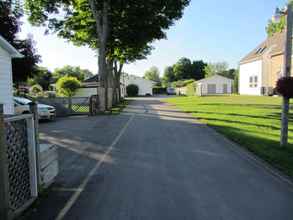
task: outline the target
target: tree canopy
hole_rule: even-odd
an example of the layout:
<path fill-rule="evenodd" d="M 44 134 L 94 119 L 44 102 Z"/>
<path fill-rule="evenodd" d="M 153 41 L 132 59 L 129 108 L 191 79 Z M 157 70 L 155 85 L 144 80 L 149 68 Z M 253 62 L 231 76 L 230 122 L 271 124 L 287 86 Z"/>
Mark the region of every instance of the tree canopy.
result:
<path fill-rule="evenodd" d="M 154 66 L 152 67 L 148 70 L 145 72 L 144 77 L 146 79 L 156 82 L 157 85 L 160 85 L 161 84 L 160 73 L 159 69 L 156 67 Z"/>
<path fill-rule="evenodd" d="M 186 58 L 180 58 L 177 63 L 173 66 L 173 70 L 176 78 L 177 80 L 188 79 L 190 77 L 192 70 L 192 64 L 190 59 Z"/>
<path fill-rule="evenodd" d="M 216 62 L 214 63 L 208 63 L 208 64 L 205 69 L 206 75 L 207 77 L 212 76 L 216 74 L 220 74 L 226 71 L 227 71 L 229 66 L 227 62 Z"/>
<path fill-rule="evenodd" d="M 169 83 L 177 80 L 176 79 L 173 69 L 173 67 L 172 66 L 169 66 L 165 68 L 163 76 L 163 82 L 165 86 L 170 86 L 167 84 L 171 84 Z"/>
<path fill-rule="evenodd" d="M 183 9 L 189 4 L 190 0 L 174 0 L 156 1 L 134 0 L 120 0 L 112 1 L 108 0 L 109 6 L 107 15 L 109 22 L 109 39 L 107 42 L 107 48 L 106 52 L 108 59 L 112 59 L 117 60 L 122 63 L 131 62 L 143 58 L 150 53 L 152 42 L 166 37 L 165 31 L 177 20 L 181 18 L 183 14 Z M 49 30 L 56 32 L 59 36 L 69 40 L 77 45 L 86 45 L 94 49 L 99 48 L 99 35 L 97 31 L 95 18 L 90 3 L 93 2 L 97 9 L 101 9 L 103 1 L 99 1 L 77 0 L 73 1 L 63 0 L 26 0 L 26 8 L 28 9 L 30 22 L 35 25 L 42 25 L 46 24 Z"/>
<path fill-rule="evenodd" d="M 37 54 L 35 47 L 35 43 L 30 35 L 27 39 L 21 40 L 17 37 L 18 32 L 19 34 L 21 24 L 20 19 L 23 15 L 23 11 L 21 10 L 21 6 L 15 3 L 15 1 L 11 1 L 7 0 L 8 1 L 0 1 L 0 35 L 2 36 L 22 54 L 25 58 L 15 58 L 12 60 L 13 78 L 14 82 L 17 83 L 26 81 L 28 77 L 32 77 L 35 73 L 37 69 L 36 65 L 40 60 L 41 56 Z"/>
<path fill-rule="evenodd" d="M 76 91 L 80 86 L 81 85 L 79 80 L 75 77 L 68 76 L 64 76 L 59 79 L 58 80 L 56 84 L 57 93 L 62 96 L 71 97 L 75 94 Z"/>
<path fill-rule="evenodd" d="M 149 54 L 152 49 L 151 43 L 156 40 L 166 38 L 166 32 L 174 22 L 182 17 L 184 8 L 189 4 L 190 0 L 166 0 L 162 1 L 152 0 L 147 1 L 143 0 L 25 0 L 26 8 L 28 12 L 29 20 L 33 25 L 47 25 L 48 31 L 53 31 L 63 38 L 67 39 L 77 45 L 85 45 L 97 51 L 98 57 L 99 74 L 100 86 L 105 88 L 103 103 L 107 109 L 108 102 L 107 87 L 112 84 L 117 88 L 113 91 L 120 91 L 120 78 L 124 64 L 145 58 Z M 115 100 L 115 95 L 112 99 Z"/>
<path fill-rule="evenodd" d="M 205 77 L 206 72 L 205 71 L 207 64 L 205 63 L 201 60 L 196 61 L 192 61 L 188 58 L 182 57 L 184 58 L 179 59 L 173 66 L 167 66 L 164 72 L 163 81 L 165 85 L 169 84 L 171 82 L 190 79 L 196 80 L 199 80 Z"/>
<path fill-rule="evenodd" d="M 94 75 L 91 71 L 87 69 L 83 69 L 78 66 L 71 66 L 67 65 L 61 68 L 58 68 L 54 70 L 53 75 L 54 81 L 56 81 L 60 78 L 64 76 L 70 76 L 75 77 L 79 80 L 82 81 L 93 76 Z"/>
<path fill-rule="evenodd" d="M 39 85 L 45 90 L 49 90 L 50 85 L 52 82 L 52 72 L 47 69 L 48 68 L 42 67 L 37 67 L 35 73 L 33 77 L 28 79 L 28 84 L 32 86 L 35 85 Z"/>

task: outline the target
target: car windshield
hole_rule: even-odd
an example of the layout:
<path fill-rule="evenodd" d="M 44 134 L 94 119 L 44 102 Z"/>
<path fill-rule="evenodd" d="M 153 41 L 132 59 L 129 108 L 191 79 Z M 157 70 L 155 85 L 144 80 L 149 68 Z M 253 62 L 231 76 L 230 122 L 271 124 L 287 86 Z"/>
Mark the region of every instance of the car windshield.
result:
<path fill-rule="evenodd" d="M 24 98 L 18 97 L 14 97 L 14 101 L 19 104 L 23 105 L 27 105 L 32 102 L 31 100 Z"/>

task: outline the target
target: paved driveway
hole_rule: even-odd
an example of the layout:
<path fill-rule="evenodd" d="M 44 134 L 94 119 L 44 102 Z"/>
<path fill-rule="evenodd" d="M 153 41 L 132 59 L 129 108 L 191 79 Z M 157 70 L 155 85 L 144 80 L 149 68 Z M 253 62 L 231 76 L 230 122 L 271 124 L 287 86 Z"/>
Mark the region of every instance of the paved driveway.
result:
<path fill-rule="evenodd" d="M 27 214 L 26 219 L 43 219 L 128 220 L 144 219 L 149 220 L 189 219 L 202 220 L 293 220 L 293 189 L 291 184 L 233 144 L 212 130 L 194 120 L 188 115 L 180 112 L 170 105 L 162 103 L 160 99 L 146 98 L 134 99 L 124 113 L 118 116 L 109 116 L 69 118 L 46 124 L 41 124 L 42 137 L 43 141 L 54 143 L 59 146 L 61 171 L 57 181 L 31 212 Z"/>

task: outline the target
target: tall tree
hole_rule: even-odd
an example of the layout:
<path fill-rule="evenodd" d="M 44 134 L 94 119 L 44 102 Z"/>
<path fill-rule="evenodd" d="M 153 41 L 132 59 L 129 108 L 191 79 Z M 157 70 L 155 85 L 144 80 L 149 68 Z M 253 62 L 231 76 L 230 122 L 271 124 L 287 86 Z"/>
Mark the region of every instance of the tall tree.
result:
<path fill-rule="evenodd" d="M 43 67 L 37 67 L 36 71 L 33 77 L 28 80 L 29 84 L 32 86 L 36 84 L 40 85 L 44 90 L 49 90 L 50 85 L 52 81 L 52 73 L 47 68 Z"/>
<path fill-rule="evenodd" d="M 174 22 L 182 17 L 184 8 L 189 4 L 190 0 L 174 0 L 156 1 L 134 0 L 74 0 L 26 0 L 27 8 L 29 12 L 29 18 L 32 23 L 38 25 L 47 24 L 48 28 L 58 33 L 59 36 L 66 38 L 78 45 L 87 45 L 98 51 L 99 74 L 101 82 L 104 86 L 108 86 L 109 78 L 113 77 L 114 68 L 117 67 L 116 71 L 122 69 L 123 65 L 128 62 L 132 62 L 138 58 L 145 56 L 151 48 L 149 44 L 158 39 L 166 38 L 165 30 L 169 28 Z"/>
<path fill-rule="evenodd" d="M 19 33 L 21 24 L 20 19 L 23 15 L 23 12 L 20 4 L 17 4 L 17 1 L 8 0 L 6 1 L 0 1 L 0 35 L 2 36 L 22 54 L 25 58 L 16 58 L 12 60 L 13 77 L 14 83 L 18 84 L 27 80 L 28 77 L 32 77 L 36 72 L 37 68 L 36 64 L 40 61 L 40 57 L 36 51 L 34 42 L 31 36 L 24 40 L 18 39 L 17 34 Z"/>
<path fill-rule="evenodd" d="M 173 67 L 171 66 L 169 66 L 165 68 L 163 78 L 163 82 L 165 86 L 169 86 L 170 83 L 176 80 L 175 74 L 173 70 Z"/>
<path fill-rule="evenodd" d="M 206 77 L 207 75 L 208 77 L 216 74 L 220 74 L 228 70 L 228 66 L 229 67 L 227 62 L 217 62 L 213 63 L 209 63 L 206 67 L 205 69 L 206 73 Z"/>
<path fill-rule="evenodd" d="M 60 78 L 67 75 L 68 76 L 76 77 L 78 80 L 82 81 L 93 76 L 93 74 L 90 70 L 86 69 L 83 69 L 78 66 L 73 66 L 67 65 L 61 68 L 56 68 L 53 73 L 54 80 L 56 81 Z"/>
<path fill-rule="evenodd" d="M 220 75 L 228 78 L 233 79 L 235 78 L 235 75 L 237 75 L 237 70 L 235 69 L 231 69 L 224 71 L 218 74 Z"/>
<path fill-rule="evenodd" d="M 192 72 L 192 64 L 190 59 L 186 58 L 181 58 L 173 67 L 174 75 L 175 73 L 176 80 L 189 79 Z"/>
<path fill-rule="evenodd" d="M 204 78 L 206 74 L 205 69 L 207 65 L 206 63 L 205 63 L 201 60 L 197 61 L 193 61 L 192 64 L 190 76 L 190 79 L 199 80 Z"/>
<path fill-rule="evenodd" d="M 161 84 L 160 73 L 159 69 L 156 67 L 154 66 L 152 67 L 148 70 L 145 72 L 144 77 L 146 79 L 156 82 L 157 85 L 160 85 Z"/>

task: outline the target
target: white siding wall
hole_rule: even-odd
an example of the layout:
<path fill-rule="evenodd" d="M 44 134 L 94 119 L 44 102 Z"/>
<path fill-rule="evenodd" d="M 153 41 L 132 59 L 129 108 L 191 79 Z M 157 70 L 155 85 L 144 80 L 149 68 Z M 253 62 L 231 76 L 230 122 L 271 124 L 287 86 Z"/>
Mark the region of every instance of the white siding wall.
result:
<path fill-rule="evenodd" d="M 12 72 L 11 59 L 10 55 L 2 48 L 0 46 L 0 103 L 5 105 L 4 106 L 4 113 L 7 114 L 14 114 L 13 94 Z"/>
<path fill-rule="evenodd" d="M 75 95 L 73 96 L 76 97 L 91 97 L 93 95 L 97 95 L 97 88 L 81 88 L 77 90 Z"/>
<path fill-rule="evenodd" d="M 233 80 L 227 79 L 219 76 L 215 76 L 202 81 L 198 83 L 197 88 L 197 94 L 200 95 L 209 95 L 208 90 L 208 85 L 211 84 L 215 84 L 216 86 L 216 94 L 224 94 L 224 84 L 228 85 L 227 86 L 227 93 L 225 94 L 231 94 L 233 89 Z"/>
<path fill-rule="evenodd" d="M 240 65 L 239 82 L 239 93 L 242 95 L 261 95 L 261 91 L 262 83 L 261 85 L 262 79 L 262 61 L 256 61 L 249 63 Z M 249 82 L 250 77 L 253 77 L 257 75 L 258 79 L 257 87 L 250 87 L 250 80 Z"/>
<path fill-rule="evenodd" d="M 153 91 L 152 90 L 153 86 L 153 82 L 148 80 L 142 79 L 144 78 L 129 75 L 121 78 L 121 80 L 124 85 L 124 81 L 126 87 L 131 84 L 134 84 L 138 86 L 139 88 L 139 94 L 137 95 L 144 96 L 147 94 L 153 95 Z"/>

